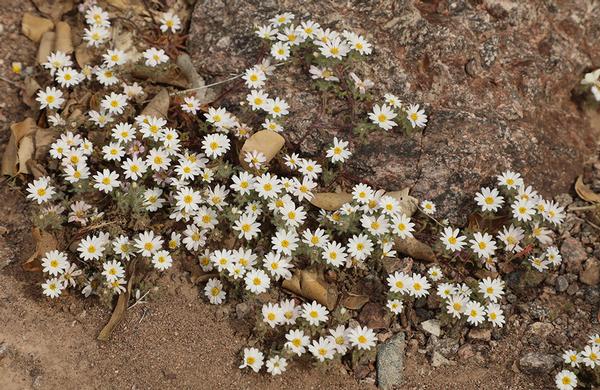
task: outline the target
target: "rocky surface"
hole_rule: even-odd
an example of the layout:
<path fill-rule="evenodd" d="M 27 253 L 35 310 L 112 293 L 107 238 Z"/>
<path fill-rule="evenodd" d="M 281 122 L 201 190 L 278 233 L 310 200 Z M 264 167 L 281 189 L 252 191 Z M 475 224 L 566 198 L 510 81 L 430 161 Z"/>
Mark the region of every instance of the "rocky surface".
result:
<path fill-rule="evenodd" d="M 378 388 L 386 390 L 390 390 L 402 385 L 404 365 L 404 355 L 406 344 L 404 332 L 400 332 L 395 335 L 384 343 L 378 347 L 377 358 L 377 372 Z"/>
<path fill-rule="evenodd" d="M 441 207 L 441 213 L 459 220 L 470 205 L 471 193 L 501 170 L 512 168 L 523 173 L 526 179 L 548 195 L 569 189 L 586 156 L 593 150 L 599 131 L 579 111 L 571 96 L 584 71 L 600 64 L 600 53 L 591 49 L 600 43 L 600 20 L 595 9 L 585 0 L 529 2 L 481 1 L 362 1 L 334 2 L 308 1 L 201 0 L 197 2 L 191 22 L 188 49 L 202 74 L 217 81 L 239 72 L 265 57 L 265 49 L 253 35 L 253 25 L 286 10 L 300 16 L 308 15 L 323 26 L 340 30 L 349 29 L 363 33 L 375 44 L 376 50 L 358 74 L 376 81 L 375 96 L 392 91 L 404 101 L 425 104 L 430 121 L 424 133 L 408 137 L 396 131 L 373 133 L 366 144 L 353 139 L 354 157 L 346 167 L 346 175 L 389 190 L 410 186 L 418 196 L 433 198 Z M 292 115 L 286 124 L 286 136 L 290 146 L 318 155 L 335 135 L 351 140 L 350 123 L 344 123 L 342 114 L 331 115 L 321 109 L 322 99 L 311 87 L 308 76 L 302 72 L 284 71 L 284 75 L 267 87 L 275 94 L 282 93 L 291 104 Z"/>

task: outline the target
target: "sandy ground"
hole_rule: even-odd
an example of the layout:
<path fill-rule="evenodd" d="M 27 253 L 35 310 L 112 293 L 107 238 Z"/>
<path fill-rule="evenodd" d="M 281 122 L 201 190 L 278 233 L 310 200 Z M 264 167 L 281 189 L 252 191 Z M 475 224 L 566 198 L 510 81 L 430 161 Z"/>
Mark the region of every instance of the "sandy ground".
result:
<path fill-rule="evenodd" d="M 339 364 L 316 368 L 294 364 L 283 377 L 275 378 L 243 372 L 237 368 L 245 338 L 236 334 L 225 313 L 232 307 L 217 308 L 203 302 L 197 289 L 175 269 L 161 277 L 158 294 L 153 294 L 150 303 L 137 306 L 128 312 L 125 321 L 116 329 L 113 339 L 105 343 L 95 340 L 98 332 L 110 316 L 110 309 L 103 307 L 94 299 L 83 300 L 78 294 L 51 302 L 42 296 L 39 286 L 41 275 L 23 272 L 19 263 L 33 251 L 25 200 L 20 191 L 7 183 L 0 185 L 0 389 L 60 388 L 65 389 L 156 389 L 160 388 L 237 389 L 241 388 L 350 389 L 369 388 L 374 386 L 364 383 L 360 384 Z M 511 337 L 500 342 L 506 347 L 493 363 L 469 361 L 437 369 L 432 368 L 423 355 L 413 353 L 407 357 L 405 389 L 533 389 L 541 387 L 512 369 L 515 356 L 510 353 Z M 18 3 L 0 0 L 0 42 L 0 68 L 2 77 L 15 80 L 10 71 L 11 61 L 19 61 L 31 66 L 36 48 L 33 43 L 19 33 L 22 12 L 34 9 L 29 2 Z M 25 111 L 15 86 L 0 79 L 0 155 L 8 138 L 8 124 L 22 119 Z"/>

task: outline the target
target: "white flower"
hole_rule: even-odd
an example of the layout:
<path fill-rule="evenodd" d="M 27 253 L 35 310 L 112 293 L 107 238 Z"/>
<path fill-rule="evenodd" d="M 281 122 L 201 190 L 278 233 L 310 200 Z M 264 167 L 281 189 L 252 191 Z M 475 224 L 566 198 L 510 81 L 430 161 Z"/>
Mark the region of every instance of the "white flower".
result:
<path fill-rule="evenodd" d="M 286 371 L 287 363 L 286 359 L 282 357 L 278 356 L 275 356 L 267 360 L 266 364 L 267 370 L 267 372 L 274 376 L 279 375 Z"/>
<path fill-rule="evenodd" d="M 385 104 L 380 106 L 376 104 L 373 108 L 373 112 L 369 113 L 368 115 L 372 122 L 380 127 L 385 130 L 388 130 L 397 125 L 397 123 L 392 120 L 397 116 L 390 107 Z"/>
<path fill-rule="evenodd" d="M 467 322 L 472 325 L 479 325 L 484 321 L 484 317 L 486 313 L 484 307 L 478 302 L 474 301 L 470 301 L 465 305 L 465 309 L 464 311 L 467 316 Z"/>
<path fill-rule="evenodd" d="M 343 246 L 335 241 L 331 241 L 324 245 L 323 250 L 322 257 L 325 262 L 335 267 L 339 267 L 345 265 L 347 259 L 347 255 Z"/>
<path fill-rule="evenodd" d="M 503 227 L 503 231 L 498 234 L 498 239 L 504 243 L 507 252 L 516 252 L 521 250 L 520 242 L 524 237 L 524 230 L 519 227 L 515 227 L 512 223 L 508 228 L 505 226 Z"/>
<path fill-rule="evenodd" d="M 408 292 L 411 285 L 411 278 L 407 275 L 397 270 L 394 274 L 388 276 L 387 281 L 388 285 L 390 288 L 390 292 L 395 293 L 404 293 Z"/>
<path fill-rule="evenodd" d="M 119 261 L 114 260 L 108 261 L 103 263 L 103 270 L 102 275 L 106 278 L 109 283 L 115 280 L 123 278 L 125 275 L 125 270 L 122 264 Z"/>
<path fill-rule="evenodd" d="M 311 345 L 308 346 L 308 350 L 321 362 L 326 360 L 333 359 L 334 355 L 336 351 L 335 346 L 329 338 L 320 337 L 319 340 L 313 340 Z"/>
<path fill-rule="evenodd" d="M 184 111 L 195 115 L 199 109 L 200 107 L 200 102 L 196 97 L 192 96 L 186 96 L 184 99 L 184 103 L 180 105 L 183 111 Z"/>
<path fill-rule="evenodd" d="M 432 266 L 428 271 L 428 275 L 430 280 L 435 282 L 441 279 L 443 275 L 441 269 L 437 266 Z"/>
<path fill-rule="evenodd" d="M 138 180 L 138 179 L 143 177 L 143 176 L 147 171 L 147 166 L 145 162 L 141 158 L 133 156 L 133 158 L 129 158 L 123 163 L 122 167 L 124 171 L 125 177 L 134 181 Z"/>
<path fill-rule="evenodd" d="M 576 375 L 572 372 L 568 370 L 561 370 L 555 377 L 555 384 L 559 390 L 571 390 L 576 388 L 578 383 Z"/>
<path fill-rule="evenodd" d="M 348 336 L 349 340 L 352 345 L 360 350 L 368 350 L 375 346 L 376 344 L 375 340 L 376 338 L 375 334 L 372 329 L 366 327 L 362 327 L 358 326 L 358 327 L 348 330 Z"/>
<path fill-rule="evenodd" d="M 281 301 L 280 305 L 282 314 L 282 324 L 291 325 L 295 324 L 296 320 L 300 314 L 300 309 L 295 303 L 293 299 L 289 299 Z"/>
<path fill-rule="evenodd" d="M 265 292 L 269 288 L 270 284 L 270 280 L 268 276 L 263 270 L 250 270 L 250 271 L 246 273 L 245 278 L 245 283 L 246 289 L 253 293 L 258 294 Z"/>
<path fill-rule="evenodd" d="M 491 189 L 484 187 L 480 192 L 476 194 L 475 199 L 476 203 L 481 207 L 483 211 L 491 211 L 496 212 L 502 205 L 505 199 L 501 196 L 496 188 Z"/>
<path fill-rule="evenodd" d="M 354 33 L 350 33 L 345 36 L 349 42 L 351 49 L 355 50 L 362 55 L 370 55 L 372 52 L 372 45 L 362 36 Z"/>
<path fill-rule="evenodd" d="M 84 33 L 83 40 L 86 41 L 88 46 L 93 47 L 98 47 L 102 44 L 108 39 L 110 34 L 108 29 L 102 26 L 98 25 L 94 25 L 86 29 L 84 29 Z"/>
<path fill-rule="evenodd" d="M 64 67 L 57 70 L 56 75 L 56 82 L 60 84 L 62 88 L 63 87 L 71 87 L 76 85 L 83 81 L 84 78 L 85 77 L 71 67 Z"/>
<path fill-rule="evenodd" d="M 41 264 L 43 268 L 43 272 L 45 272 L 53 276 L 61 275 L 69 266 L 69 262 L 67 260 L 67 255 L 63 252 L 57 250 L 53 250 L 46 253 L 42 259 Z"/>
<path fill-rule="evenodd" d="M 127 123 L 121 123 L 116 124 L 112 131 L 112 135 L 118 142 L 123 143 L 127 143 L 131 141 L 135 138 L 136 132 L 135 128 L 131 124 Z"/>
<path fill-rule="evenodd" d="M 131 249 L 130 239 L 126 236 L 122 235 L 113 240 L 113 252 L 117 255 L 119 255 L 122 259 L 129 260 L 132 253 Z"/>
<path fill-rule="evenodd" d="M 119 66 L 124 64 L 128 61 L 127 55 L 124 51 L 117 49 L 108 49 L 106 53 L 102 56 L 104 60 L 104 65 L 108 67 Z"/>
<path fill-rule="evenodd" d="M 255 151 L 257 150 L 253 150 L 251 151 L 247 151 L 244 160 L 248 164 L 250 168 L 259 169 L 262 167 L 263 163 L 267 162 L 266 161 L 266 156 L 261 152 Z"/>
<path fill-rule="evenodd" d="M 406 112 L 407 118 L 410 122 L 413 128 L 417 127 L 421 128 L 425 127 L 428 120 L 425 114 L 423 109 L 419 109 L 419 105 L 410 105 Z"/>
<path fill-rule="evenodd" d="M 255 348 L 244 348 L 244 352 L 243 361 L 239 368 L 249 367 L 255 372 L 259 372 L 262 366 L 263 366 L 264 356 L 262 352 Z"/>
<path fill-rule="evenodd" d="M 119 115 L 123 113 L 124 108 L 127 104 L 127 96 L 123 94 L 117 94 L 111 91 L 111 94 L 104 97 L 101 102 L 101 107 L 106 110 L 110 113 Z"/>
<path fill-rule="evenodd" d="M 215 158 L 220 157 L 228 151 L 230 147 L 230 142 L 226 135 L 217 133 L 207 134 L 203 139 L 202 143 L 202 147 L 204 152 L 208 157 Z"/>
<path fill-rule="evenodd" d="M 244 72 L 244 76 L 242 77 L 245 81 L 246 86 L 250 89 L 254 89 L 263 87 L 265 83 L 266 77 L 265 73 L 261 69 L 257 67 L 253 67 L 248 69 Z"/>
<path fill-rule="evenodd" d="M 152 254 L 161 249 L 163 242 L 162 236 L 157 235 L 155 236 L 154 232 L 150 230 L 151 231 L 145 231 L 139 234 L 138 238 L 134 239 L 135 246 L 140 254 L 145 257 L 149 257 L 153 255 Z"/>
<path fill-rule="evenodd" d="M 160 250 L 155 252 L 152 256 L 152 263 L 154 267 L 158 270 L 163 271 L 171 267 L 172 265 L 172 258 L 167 250 Z"/>
<path fill-rule="evenodd" d="M 551 246 L 546 249 L 545 256 L 551 264 L 555 266 L 559 266 L 560 265 L 562 261 L 562 257 L 559 252 L 559 251 L 555 246 Z"/>
<path fill-rule="evenodd" d="M 371 240 L 366 235 L 361 233 L 360 235 L 354 235 L 348 242 L 347 246 L 349 254 L 357 260 L 364 260 L 368 258 L 371 254 L 373 249 L 373 244 Z"/>
<path fill-rule="evenodd" d="M 446 302 L 447 313 L 451 315 L 456 318 L 460 318 L 461 315 L 465 313 L 466 306 L 468 302 L 467 297 L 462 294 L 458 293 L 451 296 Z"/>
<path fill-rule="evenodd" d="M 173 34 L 181 28 L 181 20 L 178 15 L 170 11 L 163 14 L 159 21 L 161 23 L 160 28 L 161 32 L 166 32 L 170 30 Z"/>
<path fill-rule="evenodd" d="M 310 340 L 309 336 L 306 336 L 304 332 L 299 329 L 295 329 L 297 330 L 292 329 L 285 336 L 287 341 L 284 346 L 289 349 L 293 353 L 297 354 L 299 356 L 306 352 L 306 347 L 310 344 Z"/>
<path fill-rule="evenodd" d="M 77 250 L 80 254 L 81 258 L 86 261 L 91 260 L 97 260 L 103 256 L 104 248 L 104 242 L 99 237 L 93 236 L 88 236 L 80 241 Z"/>
<path fill-rule="evenodd" d="M 387 233 L 389 228 L 389 224 L 387 219 L 383 214 L 376 218 L 377 217 L 367 215 L 363 215 L 361 219 L 361 225 L 366 229 L 373 235 L 380 236 Z"/>
<path fill-rule="evenodd" d="M 392 218 L 392 224 L 393 228 L 392 229 L 393 233 L 397 235 L 399 238 L 404 239 L 413 237 L 413 233 L 415 224 L 411 222 L 411 219 L 404 214 L 398 215 L 394 215 Z"/>
<path fill-rule="evenodd" d="M 271 50 L 271 55 L 277 60 L 284 61 L 288 59 L 290 54 L 290 43 L 277 42 L 272 45 Z"/>
<path fill-rule="evenodd" d="M 114 70 L 111 68 L 106 68 L 98 67 L 94 73 L 99 83 L 105 86 L 111 86 L 118 83 L 119 81 Z"/>
<path fill-rule="evenodd" d="M 267 25 L 263 26 L 259 26 L 257 30 L 256 31 L 256 35 L 263 39 L 269 40 L 273 40 L 274 39 L 276 35 L 278 30 L 270 25 Z"/>
<path fill-rule="evenodd" d="M 146 59 L 145 64 L 147 66 L 154 67 L 160 64 L 167 62 L 169 58 L 165 53 L 163 49 L 159 49 L 152 47 L 143 52 L 143 57 Z"/>
<path fill-rule="evenodd" d="M 257 216 L 253 214 L 245 213 L 240 216 L 240 217 L 234 224 L 233 229 L 239 232 L 238 238 L 244 238 L 247 240 L 251 240 L 259 234 L 260 230 L 260 224 L 257 220 Z"/>
<path fill-rule="evenodd" d="M 42 285 L 43 290 L 43 294 L 51 298 L 55 298 L 59 296 L 64 288 L 64 286 L 60 280 L 56 278 L 52 278 L 47 280 Z"/>
<path fill-rule="evenodd" d="M 564 360 L 564 363 L 571 365 L 573 367 L 578 367 L 582 360 L 581 356 L 577 351 L 573 350 L 566 350 L 562 356 Z"/>
<path fill-rule="evenodd" d="M 305 177 L 312 180 L 317 180 L 318 176 L 322 171 L 322 167 L 316 161 L 308 159 L 302 159 L 299 164 L 299 172 Z"/>
<path fill-rule="evenodd" d="M 459 236 L 459 229 L 454 229 L 454 230 L 450 227 L 445 227 L 441 237 L 441 240 L 445 246 L 447 250 L 454 251 L 458 251 L 462 250 L 462 249 L 465 244 L 466 236 Z"/>
<path fill-rule="evenodd" d="M 337 82 L 339 81 L 339 78 L 334 75 L 333 71 L 329 68 L 325 67 L 321 68 L 317 67 L 318 66 L 311 65 L 309 69 L 309 73 L 311 74 L 311 78 L 314 79 L 322 79 L 326 81 Z"/>
<path fill-rule="evenodd" d="M 350 157 L 352 153 L 347 149 L 348 145 L 348 141 L 339 140 L 336 136 L 334 139 L 333 146 L 326 151 L 326 156 L 331 159 L 332 163 L 336 163 L 339 162 L 343 163 L 345 161 Z"/>
<path fill-rule="evenodd" d="M 97 174 L 93 176 L 95 183 L 93 187 L 103 192 L 108 193 L 112 191 L 115 188 L 120 186 L 120 181 L 118 180 L 119 176 L 116 172 L 112 172 L 108 169 L 104 169 L 102 172 L 98 172 Z"/>
<path fill-rule="evenodd" d="M 268 303 L 263 305 L 262 309 L 263 321 L 273 328 L 281 323 L 283 315 L 280 307 L 278 304 Z"/>
<path fill-rule="evenodd" d="M 95 5 L 94 6 L 89 7 L 85 13 L 86 23 L 90 25 L 95 26 L 110 27 L 109 14 L 100 7 Z"/>
<path fill-rule="evenodd" d="M 431 286 L 425 277 L 421 275 L 417 274 L 413 274 L 409 281 L 408 291 L 410 295 L 419 298 L 425 296 L 429 294 L 429 289 Z"/>
<path fill-rule="evenodd" d="M 390 299 L 392 300 L 388 300 L 387 305 L 386 305 L 391 312 L 395 314 L 398 314 L 402 312 L 403 308 L 403 302 L 397 299 Z"/>
<path fill-rule="evenodd" d="M 428 215 L 432 215 L 433 214 L 436 212 L 436 205 L 432 202 L 428 200 L 423 200 L 420 205 L 423 212 L 424 213 Z"/>
<path fill-rule="evenodd" d="M 347 336 L 348 331 L 344 325 L 339 325 L 334 329 L 329 329 L 330 336 L 327 337 L 335 347 L 337 353 L 344 355 L 347 351 L 349 344 L 348 334 Z"/>
<path fill-rule="evenodd" d="M 522 179 L 520 174 L 511 171 L 507 171 L 497 176 L 499 185 L 504 186 L 508 189 L 515 189 L 520 187 L 524 185 L 523 179 Z"/>
<path fill-rule="evenodd" d="M 468 241 L 471 243 L 471 249 L 481 258 L 485 258 L 489 257 L 493 255 L 496 249 L 496 244 L 491 235 L 485 233 L 475 232 L 472 240 Z"/>
<path fill-rule="evenodd" d="M 324 306 L 314 301 L 311 303 L 304 303 L 302 306 L 302 317 L 311 325 L 318 326 L 322 322 L 328 321 L 328 311 Z"/>
<path fill-rule="evenodd" d="M 284 13 L 275 15 L 274 17 L 270 19 L 270 22 L 273 26 L 278 27 L 285 24 L 289 23 L 295 18 L 294 14 L 287 12 Z"/>
<path fill-rule="evenodd" d="M 215 126 L 215 127 L 220 128 L 227 129 L 234 126 L 235 122 L 231 115 L 227 112 L 225 108 L 220 108 L 222 107 L 217 108 L 209 107 L 208 112 L 204 114 L 207 121 Z"/>
<path fill-rule="evenodd" d="M 278 117 L 287 115 L 289 112 L 289 106 L 285 100 L 278 97 L 276 97 L 273 99 L 268 98 L 264 108 L 266 112 L 270 114 L 274 118 L 278 118 Z"/>
<path fill-rule="evenodd" d="M 332 58 L 340 60 L 347 55 L 351 48 L 342 40 L 338 36 L 319 45 L 319 49 L 322 55 L 328 58 Z"/>
<path fill-rule="evenodd" d="M 542 272 L 548 269 L 548 266 L 549 262 L 545 260 L 543 255 L 541 256 L 533 256 L 529 259 L 531 264 L 534 268 L 540 272 Z"/>
<path fill-rule="evenodd" d="M 526 222 L 530 221 L 535 213 L 536 213 L 533 202 L 526 200 L 519 200 L 511 205 L 513 216 L 516 219 L 521 222 Z"/>
<path fill-rule="evenodd" d="M 27 192 L 28 192 L 27 198 L 35 201 L 39 204 L 45 203 L 51 199 L 55 193 L 55 188 L 49 185 L 50 177 L 41 177 L 28 184 Z"/>
<path fill-rule="evenodd" d="M 364 95 L 368 89 L 372 88 L 375 84 L 369 79 L 362 80 L 353 72 L 352 72 L 348 75 L 351 77 L 355 87 L 359 92 L 362 95 Z"/>
<path fill-rule="evenodd" d="M 204 289 L 205 295 L 209 300 L 210 304 L 220 304 L 224 301 L 227 293 L 223 290 L 223 286 L 220 280 L 211 277 L 208 281 Z"/>
<path fill-rule="evenodd" d="M 51 75 L 54 75 L 56 71 L 64 67 L 69 67 L 73 65 L 72 61 L 67 54 L 60 51 L 57 51 L 52 53 L 47 57 L 46 62 L 42 64 L 46 69 L 50 70 Z"/>
<path fill-rule="evenodd" d="M 298 236 L 294 231 L 290 231 L 283 229 L 279 229 L 271 239 L 272 244 L 274 250 L 287 256 L 291 256 L 293 251 L 297 248 Z"/>
<path fill-rule="evenodd" d="M 252 110 L 262 109 L 266 109 L 266 104 L 269 99 L 268 94 L 261 90 L 251 90 L 249 94 L 247 95 L 246 99 L 250 106 Z"/>
<path fill-rule="evenodd" d="M 494 327 L 503 327 L 505 322 L 505 318 L 500 306 L 494 303 L 489 303 L 486 309 L 488 322 L 489 320 Z"/>
<path fill-rule="evenodd" d="M 600 364 L 600 348 L 595 345 L 587 345 L 581 353 L 582 362 L 588 367 L 593 369 Z"/>
<path fill-rule="evenodd" d="M 501 297 L 504 293 L 503 289 L 505 283 L 500 278 L 492 279 L 488 277 L 479 282 L 479 290 L 483 295 L 487 299 L 491 302 L 496 303 Z"/>
<path fill-rule="evenodd" d="M 36 99 L 39 102 L 41 110 L 47 107 L 51 109 L 58 109 L 61 107 L 65 100 L 63 97 L 63 93 L 57 88 L 48 86 L 45 90 L 40 90 L 38 91 Z"/>

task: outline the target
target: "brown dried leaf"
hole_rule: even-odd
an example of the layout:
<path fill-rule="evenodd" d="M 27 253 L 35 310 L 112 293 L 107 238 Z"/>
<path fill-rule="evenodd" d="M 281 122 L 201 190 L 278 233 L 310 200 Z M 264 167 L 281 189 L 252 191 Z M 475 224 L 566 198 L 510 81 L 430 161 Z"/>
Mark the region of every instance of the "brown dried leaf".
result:
<path fill-rule="evenodd" d="M 131 10 L 136 13 L 141 15 L 142 14 L 148 14 L 142 0 L 106 0 L 106 2 L 112 6 L 122 10 Z"/>
<path fill-rule="evenodd" d="M 81 43 L 75 50 L 75 57 L 76 61 L 80 68 L 84 68 L 87 65 L 91 64 L 94 59 L 94 54 L 92 48 L 88 47 L 86 43 Z"/>
<path fill-rule="evenodd" d="M 55 50 L 60 51 L 67 54 L 71 54 L 74 50 L 72 40 L 71 32 L 71 28 L 69 24 L 65 22 L 61 21 L 57 22 L 55 31 L 56 35 L 55 39 Z"/>
<path fill-rule="evenodd" d="M 37 272 L 42 270 L 40 259 L 42 257 L 49 251 L 54 250 L 58 248 L 58 242 L 54 236 L 50 233 L 46 232 L 34 227 L 32 230 L 32 235 L 35 241 L 36 245 L 35 251 L 33 253 L 22 265 L 23 269 L 30 272 Z"/>
<path fill-rule="evenodd" d="M 404 189 L 399 191 L 394 191 L 386 193 L 385 195 L 390 196 L 398 201 L 401 209 L 404 214 L 409 217 L 413 215 L 417 210 L 418 200 L 408 194 L 410 190 L 408 187 Z"/>
<path fill-rule="evenodd" d="M 135 271 L 137 259 L 133 259 L 129 264 L 127 271 L 129 277 L 127 285 L 126 291 L 120 294 L 110 319 L 108 322 L 100 332 L 97 339 L 101 341 L 107 341 L 116 327 L 122 320 L 127 309 L 128 304 L 132 289 L 135 277 Z"/>
<path fill-rule="evenodd" d="M 352 195 L 347 193 L 315 193 L 310 201 L 311 204 L 324 210 L 330 211 L 334 211 L 338 209 L 347 203 L 352 201 Z"/>
<path fill-rule="evenodd" d="M 338 294 L 334 285 L 330 285 L 326 283 L 322 275 L 318 272 L 314 270 L 297 270 L 291 278 L 282 282 L 282 287 L 297 295 L 311 300 L 315 300 L 326 307 L 330 310 L 334 309 L 337 302 Z"/>
<path fill-rule="evenodd" d="M 343 298 L 341 304 L 346 308 L 352 310 L 360 310 L 369 300 L 369 296 L 365 295 L 358 294 L 354 294 L 349 292 L 348 295 Z"/>
<path fill-rule="evenodd" d="M 197 88 L 201 87 L 205 85 L 203 78 L 199 75 L 194 66 L 190 57 L 187 53 L 181 53 L 177 58 L 176 62 L 181 71 L 188 81 L 191 88 Z M 205 88 L 200 90 L 196 91 L 196 96 L 200 101 L 204 100 Z"/>
<path fill-rule="evenodd" d="M 54 20 L 60 20 L 61 16 L 66 13 L 73 9 L 74 5 L 74 0 L 32 0 L 37 9 L 41 12 L 50 17 Z"/>
<path fill-rule="evenodd" d="M 579 197 L 584 200 L 591 203 L 600 203 L 600 195 L 591 190 L 591 188 L 584 183 L 581 174 L 577 179 L 575 185 L 575 189 Z"/>
<path fill-rule="evenodd" d="M 435 254 L 432 248 L 428 245 L 420 241 L 413 237 L 404 239 L 397 238 L 395 242 L 395 247 L 398 251 L 415 259 L 422 260 L 430 262 L 435 262 L 436 258 Z"/>
<path fill-rule="evenodd" d="M 42 36 L 38 50 L 37 57 L 37 63 L 42 64 L 46 62 L 48 57 L 53 50 L 55 39 L 55 33 L 51 31 L 46 31 Z"/>
<path fill-rule="evenodd" d="M 182 88 L 188 88 L 190 84 L 189 84 L 188 80 L 179 67 L 173 64 L 169 64 L 162 68 L 157 70 L 156 68 L 143 65 L 136 65 L 132 70 L 132 76 L 138 79 L 146 80 L 153 83 L 170 85 Z"/>
<path fill-rule="evenodd" d="M 36 131 L 36 126 L 34 120 L 30 118 L 26 118 L 24 121 L 12 124 L 11 127 L 11 135 L 3 155 L 1 169 L 1 174 L 4 175 L 15 176 L 21 169 L 19 162 L 20 155 L 19 151 L 21 142 L 23 138 L 32 134 Z M 25 151 L 21 152 L 24 156 Z"/>
<path fill-rule="evenodd" d="M 30 173 L 26 163 L 33 158 L 35 150 L 34 141 L 34 134 L 22 138 L 19 144 L 17 153 L 19 166 L 18 173 L 26 174 Z"/>
<path fill-rule="evenodd" d="M 163 88 L 148 104 L 143 110 L 141 115 L 145 115 L 157 117 L 166 118 L 170 102 L 170 98 L 167 90 Z"/>
<path fill-rule="evenodd" d="M 52 143 L 55 141 L 59 134 L 59 132 L 55 130 L 40 128 L 39 127 L 34 136 L 35 152 L 34 157 L 36 160 L 40 160 L 44 157 L 47 156 L 50 149 Z"/>
<path fill-rule="evenodd" d="M 39 42 L 43 35 L 45 33 L 52 30 L 54 28 L 54 24 L 51 20 L 34 15 L 30 13 L 26 12 L 23 16 L 22 21 L 22 33 L 34 42 Z"/>
<path fill-rule="evenodd" d="M 240 152 L 240 163 L 244 169 L 249 169 L 248 163 L 245 161 L 245 156 L 247 152 L 255 151 L 263 153 L 266 158 L 265 164 L 269 163 L 281 149 L 285 143 L 285 140 L 282 136 L 275 132 L 270 130 L 262 130 L 255 133 L 247 140 L 245 142 Z"/>
<path fill-rule="evenodd" d="M 39 84 L 33 77 L 27 76 L 24 81 L 24 85 L 22 89 L 22 95 L 23 101 L 26 105 L 35 110 L 39 110 L 39 105 L 35 98 L 36 92 L 41 88 Z"/>

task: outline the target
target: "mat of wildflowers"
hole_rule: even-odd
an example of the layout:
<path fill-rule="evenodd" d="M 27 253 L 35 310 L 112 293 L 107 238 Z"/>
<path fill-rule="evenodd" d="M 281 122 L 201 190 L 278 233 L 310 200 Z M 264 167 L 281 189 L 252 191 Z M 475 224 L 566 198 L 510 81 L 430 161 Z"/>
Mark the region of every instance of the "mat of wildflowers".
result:
<path fill-rule="evenodd" d="M 494 186 L 484 187 L 472 197 L 477 208 L 466 227 L 452 226 L 429 200 L 411 197 L 407 188 L 382 189 L 337 178 L 338 169 L 352 156 L 352 142 L 369 142 L 369 132 L 388 131 L 406 137 L 427 127 L 428 115 L 421 107 L 424 102 L 402 102 L 392 93 L 370 96 L 370 79 L 361 80 L 353 71 L 356 63 L 367 60 L 377 44 L 356 33 L 320 27 L 320 22 L 285 12 L 254 21 L 239 21 L 257 24 L 255 39 L 262 40 L 267 56 L 259 63 L 227 79 L 206 86 L 185 55 L 176 50 L 184 25 L 174 9 L 154 14 L 158 45 L 138 41 L 124 46 L 112 24 L 114 14 L 88 0 L 77 9 L 85 23 L 79 47 L 65 41 L 60 22 L 44 30 L 43 20 L 31 22 L 29 35 L 39 33 L 43 85 L 30 78 L 30 103 L 39 107 L 39 115 L 15 124 L 2 160 L 2 172 L 13 184 L 26 186 L 37 242 L 36 251 L 23 265 L 26 270 L 44 273 L 45 280 L 38 287 L 50 301 L 68 294 L 95 299 L 115 310 L 98 338 L 107 342 L 130 307 L 147 302 L 154 290 L 146 275 L 163 273 L 179 262 L 193 260 L 192 281 L 200 286 L 203 299 L 214 305 L 245 302 L 253 309 L 253 329 L 239 355 L 238 368 L 262 375 L 284 375 L 291 365 L 309 362 L 319 365 L 335 360 L 352 367 L 374 359 L 378 349 L 390 339 L 389 323 L 408 327 L 425 302 L 435 302 L 430 333 L 439 336 L 440 330 L 493 331 L 507 326 L 507 275 L 517 270 L 534 279 L 565 267 L 556 239 L 568 214 L 563 203 L 542 197 L 515 171 L 498 172 Z M 348 140 L 335 137 L 319 159 L 309 159 L 286 148 L 286 124 L 294 120 L 294 104 L 269 91 L 269 83 L 283 66 L 304 68 L 314 82 L 314 94 L 326 91 L 347 99 L 357 119 Z M 573 345 L 549 373 L 559 390 L 597 384 L 600 355 L 600 335 L 592 334 L 587 345 Z M 222 107 L 209 91 L 240 79 L 246 89 L 246 98 L 234 106 Z M 591 100 L 600 98 L 599 69 L 584 76 L 580 88 Z M 592 212 L 600 197 L 581 181 L 577 190 Z M 361 318 L 365 306 L 375 303 L 386 310 Z M 366 280 L 379 282 L 379 288 L 365 288 Z M 12 63 L 13 72 L 21 74 L 22 64 Z"/>

